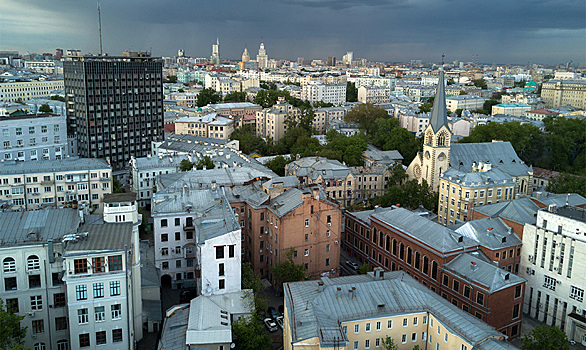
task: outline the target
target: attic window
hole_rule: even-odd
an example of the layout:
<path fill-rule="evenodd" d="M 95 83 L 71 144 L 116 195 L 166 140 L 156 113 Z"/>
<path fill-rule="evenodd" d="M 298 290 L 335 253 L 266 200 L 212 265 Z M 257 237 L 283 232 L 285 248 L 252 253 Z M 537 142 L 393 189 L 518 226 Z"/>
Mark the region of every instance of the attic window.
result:
<path fill-rule="evenodd" d="M 516 160 L 514 159 L 511 161 L 514 163 L 516 163 Z"/>
<path fill-rule="evenodd" d="M 506 241 L 506 237 L 503 237 L 501 241 L 503 243 L 507 242 Z"/>
<path fill-rule="evenodd" d="M 463 241 L 463 236 L 459 236 L 461 237 L 458 237 L 458 243 L 462 243 Z"/>
<path fill-rule="evenodd" d="M 501 160 L 498 162 L 502 164 L 504 162 Z"/>

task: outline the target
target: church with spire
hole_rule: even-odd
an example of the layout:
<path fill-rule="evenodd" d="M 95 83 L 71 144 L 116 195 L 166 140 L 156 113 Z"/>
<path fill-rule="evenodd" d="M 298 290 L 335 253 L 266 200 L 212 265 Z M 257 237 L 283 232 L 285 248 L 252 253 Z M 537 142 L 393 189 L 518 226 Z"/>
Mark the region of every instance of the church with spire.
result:
<path fill-rule="evenodd" d="M 438 85 L 429 123 L 424 133 L 424 140 L 423 151 L 418 153 L 407 169 L 407 173 L 410 179 L 416 179 L 421 183 L 423 179 L 429 184 L 434 191 L 438 191 L 439 183 L 438 178 L 450 165 L 450 157 L 452 133 L 448 121 L 445 94 L 444 72 L 442 68 L 439 78 Z"/>

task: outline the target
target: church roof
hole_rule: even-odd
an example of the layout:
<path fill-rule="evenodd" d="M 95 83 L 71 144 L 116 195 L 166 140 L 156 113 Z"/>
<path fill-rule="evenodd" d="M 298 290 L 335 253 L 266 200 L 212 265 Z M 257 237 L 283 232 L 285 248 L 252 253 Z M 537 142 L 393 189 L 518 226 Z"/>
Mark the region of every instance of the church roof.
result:
<path fill-rule="evenodd" d="M 444 79 L 444 73 L 442 69 L 440 72 L 436 94 L 434 101 L 429 124 L 434 132 L 437 133 L 441 127 L 445 125 L 449 130 L 446 108 Z"/>

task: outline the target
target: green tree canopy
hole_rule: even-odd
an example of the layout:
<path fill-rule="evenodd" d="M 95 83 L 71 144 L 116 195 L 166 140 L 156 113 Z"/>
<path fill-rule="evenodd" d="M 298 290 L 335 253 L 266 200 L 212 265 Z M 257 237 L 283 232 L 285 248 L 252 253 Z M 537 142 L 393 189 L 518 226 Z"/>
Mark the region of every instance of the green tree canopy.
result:
<path fill-rule="evenodd" d="M 487 89 L 487 84 L 485 80 L 481 78 L 482 79 L 479 79 L 473 80 L 473 85 L 482 89 Z"/>
<path fill-rule="evenodd" d="M 279 155 L 272 159 L 266 164 L 264 164 L 274 172 L 280 176 L 284 176 L 285 174 L 285 166 L 291 162 L 292 162 L 292 159 L 288 159 L 282 156 L 283 155 Z"/>
<path fill-rule="evenodd" d="M 65 98 L 59 95 L 52 95 L 51 97 L 50 95 L 50 100 L 56 100 L 58 101 L 65 102 Z"/>
<path fill-rule="evenodd" d="M 195 166 L 197 170 L 201 170 L 205 168 L 204 167 L 207 169 L 214 169 L 215 167 L 215 165 L 210 157 L 206 155 L 201 159 L 200 160 Z"/>
<path fill-rule="evenodd" d="M 439 194 L 433 191 L 424 179 L 420 185 L 417 180 L 413 179 L 408 181 L 401 185 L 388 186 L 386 193 L 382 196 L 374 198 L 372 201 L 373 204 L 377 204 L 383 207 L 388 207 L 394 205 L 399 205 L 411 209 L 417 209 L 420 205 L 433 212 L 437 212 L 438 198 Z"/>
<path fill-rule="evenodd" d="M 435 97 L 431 96 L 426 102 L 422 103 L 419 107 L 419 113 L 427 113 L 431 112 L 433 105 L 434 99 Z"/>
<path fill-rule="evenodd" d="M 304 280 L 307 278 L 305 274 L 305 266 L 301 264 L 295 264 L 293 260 L 294 248 L 291 248 L 286 254 L 284 260 L 277 263 L 272 268 L 273 275 L 278 282 L 282 289 L 282 284 L 285 283 L 299 281 Z"/>
<path fill-rule="evenodd" d="M 245 125 L 237 129 L 231 134 L 230 138 L 233 140 L 238 140 L 240 149 L 244 154 L 250 154 L 256 151 L 263 155 L 268 155 L 272 153 L 272 141 L 266 141 L 261 137 L 256 135 L 256 131 L 253 127 L 249 125 Z"/>
<path fill-rule="evenodd" d="M 368 262 L 364 262 L 360 268 L 359 267 L 358 273 L 361 274 L 365 274 L 370 271 L 370 265 Z"/>
<path fill-rule="evenodd" d="M 242 91 L 244 92 L 234 92 L 230 93 L 225 96 L 224 97 L 224 101 L 241 102 L 246 102 L 246 92 Z"/>
<path fill-rule="evenodd" d="M 361 129 L 365 130 L 367 134 L 371 135 L 374 133 L 375 121 L 380 118 L 386 119 L 390 118 L 386 110 L 378 106 L 369 103 L 365 103 L 359 105 L 350 111 L 348 113 L 344 119 L 348 122 L 355 123 L 359 125 Z"/>
<path fill-rule="evenodd" d="M 566 334 L 556 326 L 552 327 L 547 325 L 538 325 L 533 331 L 525 335 L 522 339 L 522 350 L 567 350 L 570 348 Z"/>
<path fill-rule="evenodd" d="M 565 173 L 563 173 L 556 177 L 550 180 L 546 189 L 548 191 L 554 193 L 575 193 L 579 194 L 584 197 L 586 197 L 586 178 Z"/>
<path fill-rule="evenodd" d="M 118 179 L 117 181 L 114 177 L 113 182 L 113 189 L 112 193 L 125 193 L 125 191 Z"/>
<path fill-rule="evenodd" d="M 12 312 L 5 310 L 3 299 L 0 299 L 0 349 L 15 349 L 20 347 L 22 348 L 27 331 L 27 327 L 21 327 L 21 322 L 24 318 L 24 316 L 20 316 Z"/>
<path fill-rule="evenodd" d="M 43 104 L 39 107 L 38 111 L 42 113 L 53 113 L 53 111 L 48 104 Z"/>
<path fill-rule="evenodd" d="M 21 99 L 23 98 L 18 97 L 20 98 L 18 98 L 13 102 L 20 104 L 27 104 Z"/>
<path fill-rule="evenodd" d="M 383 340 L 382 342 L 383 348 L 385 350 L 397 350 L 398 348 L 398 346 L 390 336 L 386 336 Z"/>
<path fill-rule="evenodd" d="M 177 76 L 171 75 L 169 76 L 168 76 L 166 81 L 164 82 L 171 83 L 177 83 Z"/>
<path fill-rule="evenodd" d="M 357 102 L 358 94 L 358 92 L 355 83 L 351 82 L 347 82 L 346 101 L 349 102 Z"/>
<path fill-rule="evenodd" d="M 180 163 L 180 171 L 188 171 L 192 169 L 194 165 L 194 164 L 187 159 L 182 159 Z"/>
<path fill-rule="evenodd" d="M 271 349 L 272 343 L 268 334 L 263 331 L 263 325 L 258 317 L 245 317 L 238 320 L 233 323 L 233 333 L 236 346 L 239 350 L 267 350 Z"/>
<path fill-rule="evenodd" d="M 198 94 L 196 103 L 198 107 L 202 107 L 207 105 L 209 104 L 213 104 L 217 103 L 222 100 L 222 98 L 221 94 L 210 88 L 203 88 Z"/>

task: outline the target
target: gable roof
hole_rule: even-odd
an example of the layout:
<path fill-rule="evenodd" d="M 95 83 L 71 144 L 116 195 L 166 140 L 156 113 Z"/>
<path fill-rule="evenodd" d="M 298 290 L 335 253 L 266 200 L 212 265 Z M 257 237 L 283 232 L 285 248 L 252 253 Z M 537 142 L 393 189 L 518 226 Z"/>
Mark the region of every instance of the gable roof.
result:
<path fill-rule="evenodd" d="M 525 223 L 532 224 L 536 224 L 536 214 L 540 208 L 534 201 L 527 197 L 524 197 L 514 200 L 474 207 L 473 210 L 475 211 L 491 217 L 498 217 L 512 221 L 524 225 Z"/>

